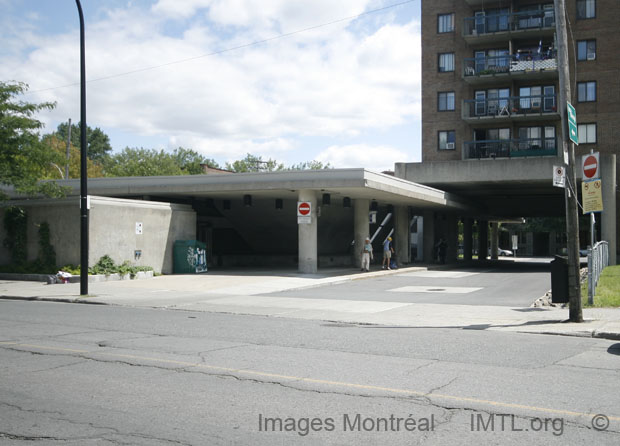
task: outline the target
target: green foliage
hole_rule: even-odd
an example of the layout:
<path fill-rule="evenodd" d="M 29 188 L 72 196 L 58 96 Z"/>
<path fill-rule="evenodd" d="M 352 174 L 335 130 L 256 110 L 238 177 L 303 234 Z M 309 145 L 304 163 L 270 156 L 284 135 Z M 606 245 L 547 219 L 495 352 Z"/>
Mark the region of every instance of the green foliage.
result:
<path fill-rule="evenodd" d="M 149 266 L 133 266 L 129 261 L 125 261 L 121 264 L 115 264 L 114 260 L 109 255 L 105 255 L 100 258 L 96 264 L 89 268 L 89 275 L 104 275 L 119 274 L 122 276 L 128 274 L 133 278 L 139 272 L 153 271 L 153 268 Z M 80 275 L 80 266 L 70 265 L 65 265 L 60 269 L 73 275 Z"/>
<path fill-rule="evenodd" d="M 27 91 L 28 87 L 25 83 L 0 81 L 0 184 L 14 186 L 17 191 L 28 194 L 42 193 L 51 196 L 63 196 L 63 190 L 53 182 L 38 184 L 38 180 L 44 177 L 45 172 L 54 160 L 54 154 L 40 141 L 38 131 L 44 126 L 41 122 L 33 117 L 38 111 L 53 109 L 56 104 L 48 102 L 36 104 L 14 99 Z M 0 200 L 7 197 L 0 193 Z"/>
<path fill-rule="evenodd" d="M 606 267 L 602 272 L 597 285 L 595 294 L 593 307 L 620 307 L 620 265 Z M 584 306 L 588 306 L 588 299 L 587 280 L 582 287 L 582 301 Z"/>
<path fill-rule="evenodd" d="M 244 159 L 235 161 L 232 163 L 226 163 L 226 169 L 237 173 L 246 172 L 266 172 L 279 171 L 284 169 L 284 164 L 278 164 L 276 160 L 271 159 L 264 161 L 261 156 L 256 156 L 248 153 Z"/>
<path fill-rule="evenodd" d="M 293 170 L 317 170 L 330 169 L 331 167 L 329 163 L 323 165 L 323 162 L 315 160 L 304 162 L 295 165 L 291 165 L 288 169 Z"/>
<path fill-rule="evenodd" d="M 200 164 L 206 164 L 212 167 L 219 167 L 217 163 L 213 160 L 200 155 L 198 152 L 180 147 L 171 152 L 161 150 L 138 148 L 131 148 L 127 147 L 122 152 L 109 156 L 104 163 L 104 168 L 106 176 L 120 177 L 133 176 L 160 176 L 189 175 L 202 174 L 203 170 Z"/>
<path fill-rule="evenodd" d="M 39 226 L 39 254 L 38 261 L 42 270 L 56 270 L 56 255 L 54 247 L 51 245 L 50 228 L 48 222 L 42 222 Z"/>
<path fill-rule="evenodd" d="M 98 163 L 102 163 L 112 150 L 112 147 L 108 136 L 98 127 L 94 129 L 87 125 L 86 131 L 87 145 L 87 152 L 88 158 Z M 79 149 L 81 148 L 81 123 L 71 125 L 71 144 L 75 147 Z M 62 141 L 66 143 L 69 129 L 68 123 L 61 123 L 57 128 L 55 135 Z"/>
<path fill-rule="evenodd" d="M 11 255 L 12 264 L 18 267 L 26 264 L 27 256 L 27 215 L 24 209 L 16 206 L 13 206 L 6 209 L 3 222 L 6 235 L 3 244 L 9 251 Z"/>

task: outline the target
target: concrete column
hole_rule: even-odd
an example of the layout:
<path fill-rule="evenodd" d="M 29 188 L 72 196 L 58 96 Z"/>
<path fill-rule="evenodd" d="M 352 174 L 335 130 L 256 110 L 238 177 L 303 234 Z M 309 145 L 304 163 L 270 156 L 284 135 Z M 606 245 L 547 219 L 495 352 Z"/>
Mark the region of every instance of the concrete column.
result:
<path fill-rule="evenodd" d="M 526 255 L 531 257 L 532 255 L 533 257 L 534 249 L 534 235 L 532 232 L 528 232 L 527 234 L 526 232 Z"/>
<path fill-rule="evenodd" d="M 499 226 L 498 222 L 491 222 L 491 259 L 493 260 L 497 260 L 498 258 L 499 230 Z"/>
<path fill-rule="evenodd" d="M 487 255 L 488 233 L 488 221 L 484 220 L 478 220 L 478 235 L 479 233 L 478 242 L 478 260 L 486 260 Z"/>
<path fill-rule="evenodd" d="M 432 211 L 424 211 L 423 216 L 423 261 L 426 263 L 435 263 L 435 254 L 434 256 L 435 248 L 434 249 L 435 241 L 435 213 Z"/>
<path fill-rule="evenodd" d="M 601 238 L 609 243 L 609 265 L 617 265 L 617 224 L 616 219 L 617 215 L 616 202 L 616 154 L 601 154 L 600 156 L 603 204 L 603 211 L 600 215 L 601 221 Z"/>
<path fill-rule="evenodd" d="M 456 215 L 452 214 L 448 214 L 447 217 L 446 240 L 447 243 L 446 260 L 447 263 L 454 263 L 457 261 L 458 245 L 458 220 Z"/>
<path fill-rule="evenodd" d="M 353 263 L 358 269 L 361 265 L 361 251 L 366 237 L 370 237 L 369 230 L 369 206 L 370 200 L 366 199 L 353 199 L 354 215 L 354 240 L 355 240 L 353 252 Z M 374 252 L 374 255 L 378 255 L 381 256 L 381 253 Z"/>
<path fill-rule="evenodd" d="M 409 231 L 409 214 L 407 206 L 395 206 L 394 215 L 394 228 L 395 228 L 393 240 L 393 246 L 396 253 L 398 264 L 399 266 L 410 262 L 409 258 L 410 254 Z"/>
<path fill-rule="evenodd" d="M 298 201 L 306 201 L 311 203 L 311 223 L 307 224 L 302 223 L 298 224 L 298 270 L 302 273 L 316 273 L 318 268 L 318 256 L 317 251 L 318 231 L 317 233 L 318 224 L 317 207 L 318 205 L 316 192 L 312 190 L 300 190 L 298 196 Z"/>
<path fill-rule="evenodd" d="M 463 261 L 472 261 L 473 241 L 473 219 L 469 218 L 464 218 L 464 230 L 463 237 L 464 235 L 463 250 Z"/>

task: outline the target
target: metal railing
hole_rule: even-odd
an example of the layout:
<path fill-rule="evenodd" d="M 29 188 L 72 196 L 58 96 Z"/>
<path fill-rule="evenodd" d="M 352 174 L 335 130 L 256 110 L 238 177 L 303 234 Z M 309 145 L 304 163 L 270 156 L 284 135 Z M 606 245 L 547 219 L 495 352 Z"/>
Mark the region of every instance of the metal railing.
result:
<path fill-rule="evenodd" d="M 495 158 L 511 158 L 533 156 L 552 156 L 557 154 L 555 137 L 551 138 L 512 139 L 494 140 L 484 140 L 464 142 L 464 159 L 470 159 Z"/>
<path fill-rule="evenodd" d="M 496 56 L 479 56 L 472 58 L 465 58 L 463 62 L 463 76 L 466 77 L 518 72 L 528 71 L 557 70 L 556 50 L 543 50 L 539 51 L 520 52 L 516 54 L 508 54 Z"/>
<path fill-rule="evenodd" d="M 609 265 L 609 245 L 607 241 L 600 241 L 588 249 L 588 301 L 590 305 L 592 305 L 596 287 L 603 269 Z"/>
<path fill-rule="evenodd" d="M 551 28 L 555 27 L 555 16 L 553 10 L 541 10 L 536 12 L 531 11 L 512 13 L 486 14 L 465 18 L 463 24 L 463 36 L 477 36 L 499 32 L 518 31 L 526 30 Z"/>
<path fill-rule="evenodd" d="M 481 99 L 463 100 L 462 118 L 502 117 L 540 115 L 544 113 L 552 113 L 557 112 L 556 94 L 551 95 L 524 96 L 512 97 L 500 97 Z"/>

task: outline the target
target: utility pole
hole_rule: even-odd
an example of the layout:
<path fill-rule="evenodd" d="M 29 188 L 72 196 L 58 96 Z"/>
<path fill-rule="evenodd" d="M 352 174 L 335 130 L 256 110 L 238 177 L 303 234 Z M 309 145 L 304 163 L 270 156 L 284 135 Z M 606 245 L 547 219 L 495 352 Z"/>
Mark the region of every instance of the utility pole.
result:
<path fill-rule="evenodd" d="M 565 192 L 567 239 L 568 267 L 569 321 L 574 322 L 583 322 L 581 298 L 579 252 L 579 232 L 576 173 L 574 144 L 569 137 L 567 110 L 567 103 L 571 98 L 571 90 L 566 22 L 566 15 L 565 0 L 554 0 L 555 16 L 559 83 L 559 105 L 558 109 L 561 113 L 563 157 L 567 160 L 566 173 L 567 186 Z"/>
<path fill-rule="evenodd" d="M 85 43 L 84 18 L 80 0 L 76 0 L 80 23 L 80 98 L 81 120 L 80 118 L 81 142 L 81 162 L 80 193 L 80 243 L 81 247 L 80 260 L 80 295 L 88 295 L 88 267 L 89 245 L 89 205 L 87 183 L 87 136 L 86 131 L 87 127 L 86 116 L 86 80 L 85 57 Z"/>
<path fill-rule="evenodd" d="M 71 131 L 71 120 L 69 117 L 68 124 L 68 132 L 66 148 L 66 155 L 65 176 L 65 180 L 69 180 L 69 171 L 70 153 Z"/>

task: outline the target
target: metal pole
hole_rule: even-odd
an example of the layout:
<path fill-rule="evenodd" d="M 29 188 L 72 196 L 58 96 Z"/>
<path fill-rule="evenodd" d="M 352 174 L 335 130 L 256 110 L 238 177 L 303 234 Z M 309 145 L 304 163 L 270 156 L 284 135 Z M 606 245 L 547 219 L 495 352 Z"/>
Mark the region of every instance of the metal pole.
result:
<path fill-rule="evenodd" d="M 65 179 L 68 180 L 69 178 L 69 171 L 70 153 L 71 131 L 71 120 L 69 117 L 68 124 L 68 132 L 66 148 L 66 156 L 65 175 Z"/>
<path fill-rule="evenodd" d="M 590 213 L 590 225 L 591 233 L 590 248 L 588 252 L 588 303 L 593 306 L 593 300 L 595 292 L 595 285 L 594 280 L 595 275 L 593 270 L 594 268 L 594 257 L 595 253 L 594 248 L 596 242 L 595 239 L 595 217 L 594 213 Z"/>
<path fill-rule="evenodd" d="M 80 280 L 80 295 L 88 295 L 88 258 L 89 248 L 88 244 L 89 240 L 88 201 L 87 178 L 87 138 L 86 131 L 87 127 L 86 118 L 86 89 L 85 50 L 84 27 L 84 18 L 80 0 L 76 0 L 80 22 L 80 65 L 81 87 L 81 112 L 80 116 L 81 144 L 81 170 L 80 193 L 80 207 L 81 227 L 80 236 L 81 241 Z"/>
<path fill-rule="evenodd" d="M 556 28 L 556 38 L 558 45 L 557 55 L 558 59 L 559 87 L 559 109 L 562 121 L 562 142 L 564 159 L 568 159 L 568 164 L 566 168 L 567 182 L 569 187 L 565 188 L 566 217 L 567 235 L 569 318 L 571 322 L 583 322 L 581 296 L 579 266 L 579 233 L 577 199 L 576 194 L 577 190 L 574 146 L 572 142 L 568 145 L 569 137 L 567 111 L 567 102 L 571 97 L 569 64 L 565 10 L 565 0 L 555 0 L 554 4 Z"/>

